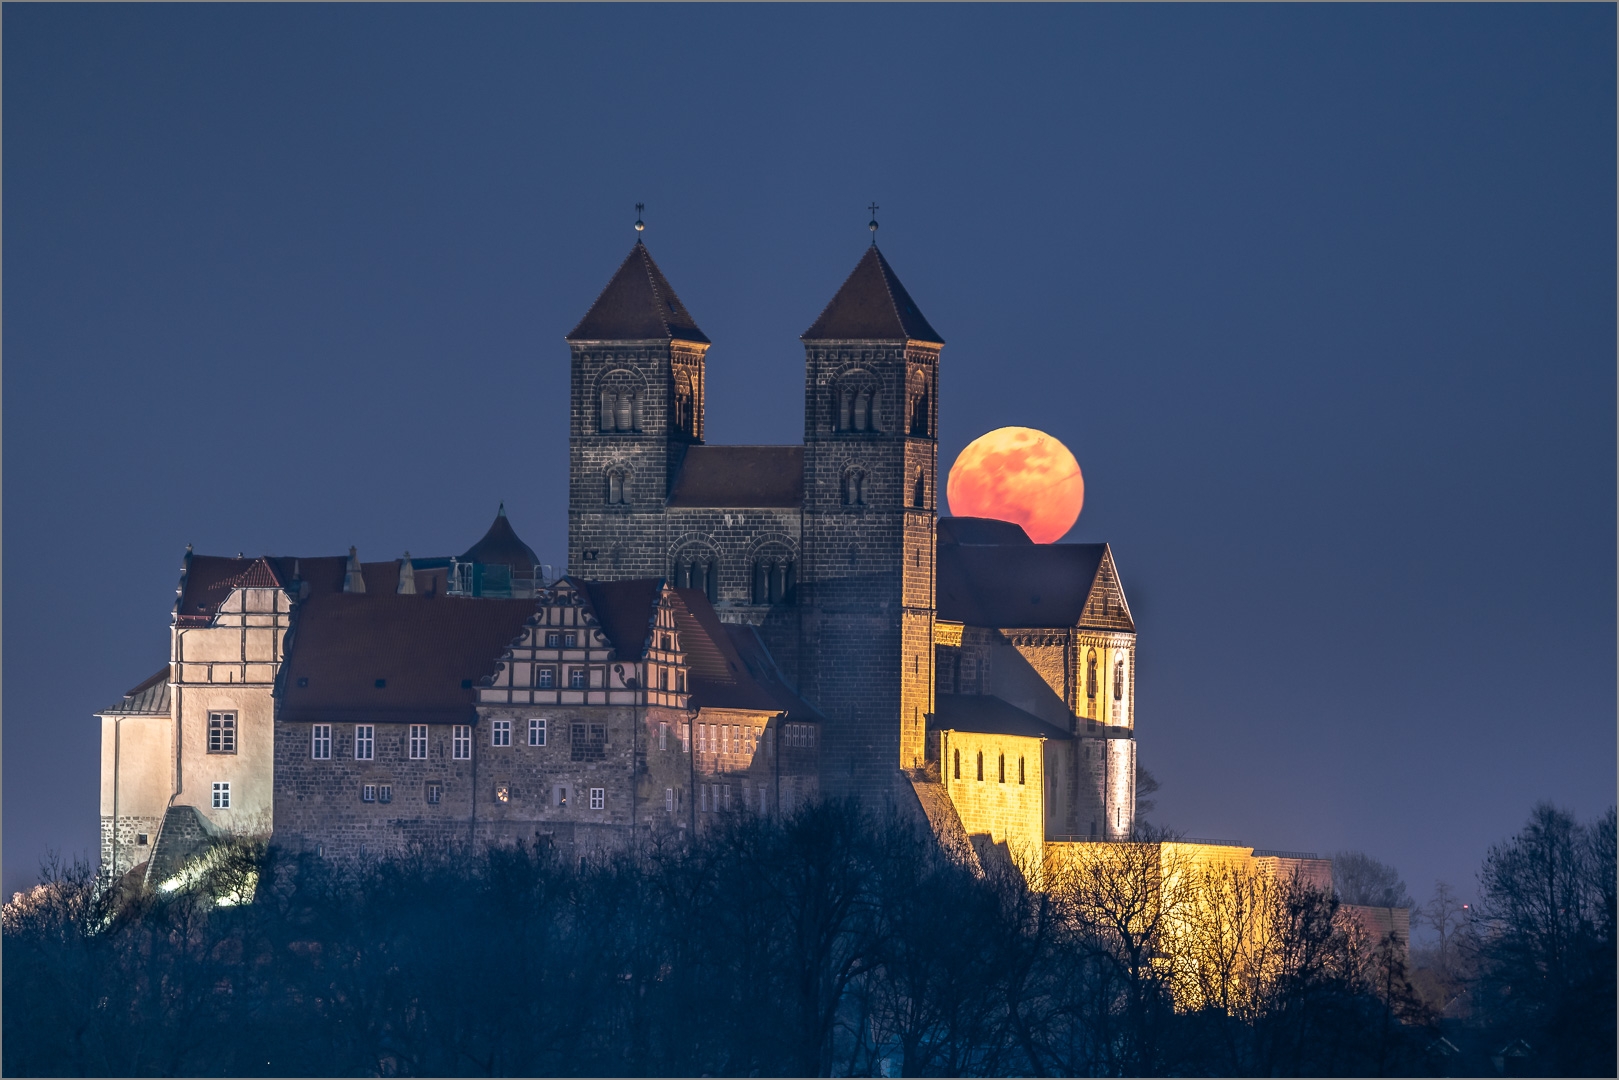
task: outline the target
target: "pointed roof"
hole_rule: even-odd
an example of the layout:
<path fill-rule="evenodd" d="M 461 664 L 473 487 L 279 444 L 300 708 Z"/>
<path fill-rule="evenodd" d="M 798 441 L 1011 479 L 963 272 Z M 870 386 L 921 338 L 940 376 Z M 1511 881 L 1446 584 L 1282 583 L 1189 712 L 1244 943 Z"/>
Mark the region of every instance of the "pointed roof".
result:
<path fill-rule="evenodd" d="M 690 312 L 679 299 L 641 241 L 637 240 L 631 251 L 580 323 L 565 338 L 569 341 L 604 340 L 609 341 L 667 339 L 706 344 L 710 341 L 697 327 Z"/>
<path fill-rule="evenodd" d="M 508 519 L 501 502 L 494 521 L 482 539 L 460 557 L 461 561 L 482 564 L 503 564 L 515 567 L 531 568 L 537 565 L 539 561 L 535 553 L 517 536 Z"/>
<path fill-rule="evenodd" d="M 915 340 L 943 345 L 943 340 L 921 313 L 876 246 L 872 245 L 866 250 L 854 270 L 812 326 L 801 336 L 801 340 Z"/>

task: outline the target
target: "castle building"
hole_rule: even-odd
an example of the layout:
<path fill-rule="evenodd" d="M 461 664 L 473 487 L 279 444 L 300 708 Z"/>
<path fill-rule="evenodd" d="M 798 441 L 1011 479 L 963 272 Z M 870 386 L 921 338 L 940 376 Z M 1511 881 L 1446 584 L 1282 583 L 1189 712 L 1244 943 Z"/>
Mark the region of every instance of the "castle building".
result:
<path fill-rule="evenodd" d="M 1135 630 L 1110 549 L 1100 544 L 1034 545 L 1016 524 L 938 516 L 937 428 L 942 340 L 874 243 L 805 332 L 804 436 L 797 446 L 711 446 L 704 442 L 707 338 L 639 239 L 567 340 L 571 370 L 567 573 L 559 578 L 516 536 L 502 509 L 484 537 L 461 555 L 361 563 L 356 552 L 327 558 L 185 556 L 167 665 L 103 713 L 102 864 L 113 877 L 144 866 L 148 880 L 166 880 L 220 835 L 251 835 L 324 857 L 357 858 L 417 847 L 538 841 L 600 850 L 641 832 L 705 828 L 716 813 L 782 813 L 821 795 L 851 795 L 917 807 L 941 834 L 1037 855 L 1047 844 L 1127 839 L 1134 827 Z"/>

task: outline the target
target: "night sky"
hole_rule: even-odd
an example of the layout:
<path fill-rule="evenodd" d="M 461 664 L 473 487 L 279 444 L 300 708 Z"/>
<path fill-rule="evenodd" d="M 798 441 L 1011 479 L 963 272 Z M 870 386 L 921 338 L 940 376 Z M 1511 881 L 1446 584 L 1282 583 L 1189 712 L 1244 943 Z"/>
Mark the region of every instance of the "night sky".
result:
<path fill-rule="evenodd" d="M 25 885 L 44 851 L 95 852 L 100 709 L 163 664 L 183 547 L 214 554 L 451 555 L 474 543 L 503 499 L 518 532 L 550 562 L 565 558 L 568 353 L 563 341 L 633 243 L 634 203 L 646 202 L 647 244 L 709 337 L 709 442 L 796 442 L 802 433 L 802 333 L 860 257 L 875 199 L 884 254 L 943 337 L 940 468 L 973 438 L 1001 424 L 1033 425 L 1066 441 L 1085 470 L 1086 506 L 1069 540 L 1110 542 L 1139 625 L 1139 754 L 1164 785 L 1155 818 L 1188 834 L 1293 850 L 1363 849 L 1396 865 L 1420 900 L 1443 877 L 1471 895 L 1478 860 L 1543 798 L 1593 816 L 1615 800 L 1615 9 L 1611 6 L 637 7 L 7 6 L 3 10 L 4 889 Z"/>

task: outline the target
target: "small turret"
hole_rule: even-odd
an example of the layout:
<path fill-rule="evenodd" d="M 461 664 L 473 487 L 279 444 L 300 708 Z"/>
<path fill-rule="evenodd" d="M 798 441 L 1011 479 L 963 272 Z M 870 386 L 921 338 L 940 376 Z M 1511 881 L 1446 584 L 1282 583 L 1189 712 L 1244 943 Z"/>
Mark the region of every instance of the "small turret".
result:
<path fill-rule="evenodd" d="M 364 594 L 366 590 L 361 565 L 357 557 L 357 549 L 351 545 L 345 572 L 343 588 L 344 593 Z"/>
<path fill-rule="evenodd" d="M 457 558 L 452 558 L 447 595 L 499 598 L 528 598 L 545 585 L 545 570 L 532 549 L 517 536 L 508 519 L 501 502 L 495 519 L 482 539 Z"/>

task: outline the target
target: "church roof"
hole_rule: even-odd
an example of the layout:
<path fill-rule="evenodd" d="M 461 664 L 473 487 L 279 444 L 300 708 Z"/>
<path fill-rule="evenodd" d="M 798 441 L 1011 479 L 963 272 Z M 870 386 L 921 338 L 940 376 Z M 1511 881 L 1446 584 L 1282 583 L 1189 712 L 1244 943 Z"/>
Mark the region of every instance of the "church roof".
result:
<path fill-rule="evenodd" d="M 852 272 L 812 326 L 801 336 L 802 340 L 913 340 L 940 344 L 944 341 L 921 313 L 877 247 L 868 247 Z"/>
<path fill-rule="evenodd" d="M 996 734 L 1057 740 L 1072 739 L 1070 733 L 996 696 L 984 695 L 937 694 L 935 698 L 935 711 L 928 717 L 928 726 L 936 730 L 950 730 L 986 734 Z"/>
<path fill-rule="evenodd" d="M 797 508 L 802 505 L 804 448 L 800 446 L 693 446 L 687 449 L 672 486 L 667 504 L 672 507 L 739 508 L 770 507 Z"/>
<path fill-rule="evenodd" d="M 97 714 L 103 716 L 157 715 L 166 717 L 170 712 L 170 689 L 169 685 L 170 667 L 166 665 L 158 671 L 127 692 L 119 702 Z"/>
<path fill-rule="evenodd" d="M 938 618 L 974 626 L 999 629 L 1076 627 L 1082 624 L 1133 632 L 1134 626 L 1115 581 L 1108 580 L 1111 561 L 1106 544 L 940 544 L 938 548 Z M 1091 602 L 1093 591 L 1118 602 L 1105 616 Z"/>
<path fill-rule="evenodd" d="M 482 539 L 460 557 L 461 561 L 482 564 L 502 564 L 532 569 L 539 561 L 535 553 L 517 536 L 506 515 L 502 503 L 493 522 Z"/>
<path fill-rule="evenodd" d="M 681 302 L 641 241 L 637 240 L 631 251 L 582 320 L 565 338 L 569 341 L 605 340 L 610 341 L 667 339 L 706 344 L 710 341 L 697 327 L 691 314 Z"/>
<path fill-rule="evenodd" d="M 536 610 L 533 600 L 477 599 L 426 594 L 398 595 L 389 589 L 347 594 L 337 591 L 317 591 L 299 605 L 280 682 L 280 720 L 296 722 L 384 721 L 426 723 L 470 723 L 478 681 L 494 672 L 501 656 Z"/>
<path fill-rule="evenodd" d="M 939 544 L 1019 544 L 1026 545 L 1034 543 L 1020 524 L 995 519 L 975 517 L 939 517 L 937 521 L 937 536 Z"/>

